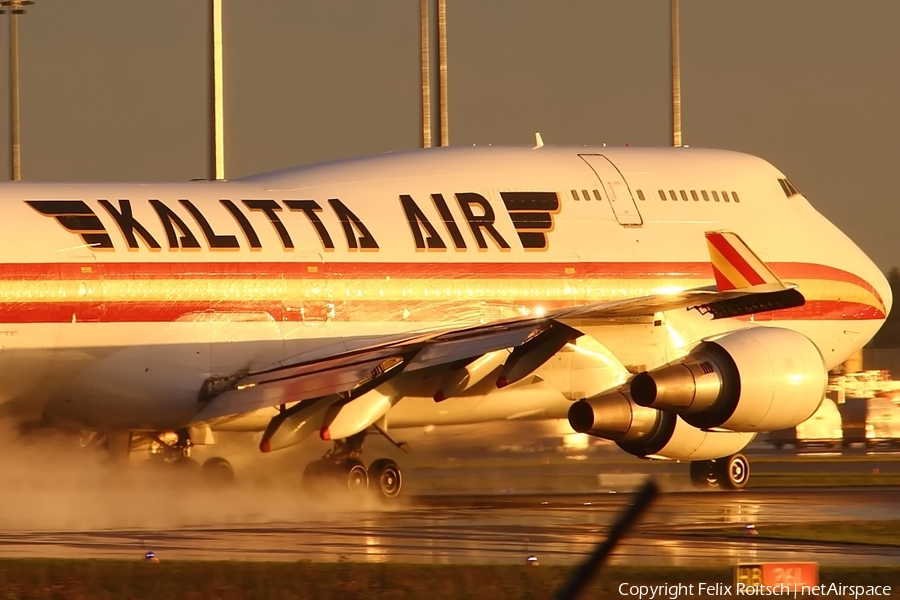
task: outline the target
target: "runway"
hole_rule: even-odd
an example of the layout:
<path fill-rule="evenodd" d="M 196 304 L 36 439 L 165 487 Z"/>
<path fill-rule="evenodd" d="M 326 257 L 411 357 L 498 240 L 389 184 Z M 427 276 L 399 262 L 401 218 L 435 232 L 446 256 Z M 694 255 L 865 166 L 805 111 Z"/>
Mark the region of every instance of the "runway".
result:
<path fill-rule="evenodd" d="M 435 495 L 414 497 L 391 509 L 363 510 L 319 504 L 299 505 L 280 514 L 293 517 L 291 521 L 269 520 L 257 513 L 232 513 L 227 526 L 213 521 L 222 520 L 221 508 L 248 502 L 246 496 L 226 491 L 217 495 L 205 525 L 200 511 L 193 524 L 171 527 L 111 528 L 74 531 L 25 529 L 0 533 L 0 557 L 139 558 L 150 548 L 163 560 L 202 559 L 206 560 L 339 561 L 438 563 L 522 563 L 532 553 L 544 564 L 572 564 L 582 559 L 604 536 L 609 525 L 628 502 L 629 494 L 613 493 L 568 494 Z M 881 520 L 898 518 L 898 488 L 873 489 L 761 490 L 735 493 L 685 492 L 664 494 L 615 554 L 614 563 L 626 565 L 713 565 L 758 561 L 816 561 L 824 565 L 869 565 L 900 566 L 900 547 L 762 541 L 752 538 L 729 540 L 686 536 L 685 528 L 753 524 L 762 532 L 767 524 L 838 520 Z M 280 494 L 258 496 L 260 502 L 289 502 L 291 497 Z"/>

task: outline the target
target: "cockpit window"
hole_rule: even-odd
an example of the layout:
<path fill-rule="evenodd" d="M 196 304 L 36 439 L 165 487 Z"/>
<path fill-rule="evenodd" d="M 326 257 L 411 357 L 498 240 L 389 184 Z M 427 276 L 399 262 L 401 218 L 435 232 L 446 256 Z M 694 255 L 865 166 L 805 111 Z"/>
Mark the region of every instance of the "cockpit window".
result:
<path fill-rule="evenodd" d="M 791 191 L 792 195 L 797 195 L 801 193 L 796 189 L 796 188 L 789 180 L 785 179 L 785 181 L 787 185 L 789 190 Z"/>
<path fill-rule="evenodd" d="M 782 189 L 786 196 L 786 197 L 790 197 L 791 195 L 790 191 L 788 187 L 785 179 L 778 179 L 778 181 Z"/>
<path fill-rule="evenodd" d="M 787 198 L 789 198 L 800 193 L 799 192 L 788 179 L 777 179 L 782 188 Z"/>

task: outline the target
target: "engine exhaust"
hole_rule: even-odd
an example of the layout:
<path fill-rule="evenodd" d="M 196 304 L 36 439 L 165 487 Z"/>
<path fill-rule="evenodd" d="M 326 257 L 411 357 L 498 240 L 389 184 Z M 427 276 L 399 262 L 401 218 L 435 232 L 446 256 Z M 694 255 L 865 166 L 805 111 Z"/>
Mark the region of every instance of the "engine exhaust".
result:
<path fill-rule="evenodd" d="M 734 369 L 733 361 L 730 366 L 727 357 L 715 356 L 710 353 L 700 352 L 687 357 L 683 361 L 662 367 L 653 371 L 640 373 L 631 381 L 630 392 L 632 397 L 639 406 L 672 411 L 682 414 L 687 414 L 703 412 L 714 406 L 722 396 L 726 386 L 725 382 L 729 379 L 724 373 Z"/>
<path fill-rule="evenodd" d="M 656 431 L 661 416 L 660 411 L 639 406 L 632 401 L 627 392 L 617 391 L 599 395 L 575 402 L 571 406 L 568 413 L 568 419 L 571 427 L 578 433 L 586 433 L 593 436 L 620 442 L 638 440 Z"/>

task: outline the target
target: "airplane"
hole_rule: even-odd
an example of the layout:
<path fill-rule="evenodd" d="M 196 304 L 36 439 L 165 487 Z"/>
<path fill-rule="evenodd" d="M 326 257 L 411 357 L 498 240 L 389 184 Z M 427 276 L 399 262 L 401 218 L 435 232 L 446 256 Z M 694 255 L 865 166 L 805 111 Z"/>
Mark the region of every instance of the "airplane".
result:
<path fill-rule="evenodd" d="M 884 275 L 854 243 L 815 209 L 782 172 L 763 159 L 732 151 L 691 148 L 550 147 L 451 147 L 396 152 L 298 167 L 231 180 L 175 183 L 3 183 L 2 276 L 0 283 L 0 415 L 20 425 L 99 433 L 114 462 L 125 462 L 138 441 L 147 442 L 159 462 L 200 467 L 190 457 L 191 446 L 212 443 L 218 431 L 257 431 L 265 454 L 317 436 L 333 445 L 325 456 L 304 466 L 303 482 L 313 489 L 336 485 L 393 499 L 403 487 L 398 463 L 382 457 L 366 466 L 360 457 L 366 435 L 393 436 L 404 428 L 506 420 L 567 418 L 573 430 L 614 441 L 623 451 L 644 458 L 689 461 L 691 479 L 696 486 L 738 490 L 748 483 L 750 464 L 742 452 L 757 433 L 793 427 L 810 417 L 822 403 L 829 372 L 872 339 L 891 309 L 892 296 Z M 200 468 L 213 479 L 233 479 L 232 465 L 216 456 Z"/>

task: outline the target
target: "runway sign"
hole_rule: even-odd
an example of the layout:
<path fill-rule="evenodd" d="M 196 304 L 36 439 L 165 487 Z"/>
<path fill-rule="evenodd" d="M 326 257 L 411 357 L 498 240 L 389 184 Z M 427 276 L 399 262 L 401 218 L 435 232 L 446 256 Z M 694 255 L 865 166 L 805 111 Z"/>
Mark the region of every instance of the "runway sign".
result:
<path fill-rule="evenodd" d="M 819 584 L 818 578 L 819 572 L 818 563 L 812 562 L 789 563 L 784 561 L 775 563 L 741 563 L 734 566 L 734 582 L 736 587 L 763 587 L 768 588 L 785 586 L 792 589 L 804 586 L 814 587 Z"/>

